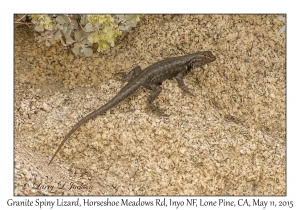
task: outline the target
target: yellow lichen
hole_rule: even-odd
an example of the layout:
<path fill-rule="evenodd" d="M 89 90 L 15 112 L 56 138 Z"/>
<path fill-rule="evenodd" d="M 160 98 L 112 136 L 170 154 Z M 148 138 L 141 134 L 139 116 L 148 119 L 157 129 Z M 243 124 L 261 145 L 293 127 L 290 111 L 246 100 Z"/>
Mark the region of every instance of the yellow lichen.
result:
<path fill-rule="evenodd" d="M 52 30 L 53 28 L 53 24 L 50 17 L 47 15 L 38 15 L 34 14 L 36 15 L 30 15 L 30 17 L 34 20 L 38 21 L 39 25 L 43 31 L 44 30 L 46 29 L 48 30 Z"/>
<path fill-rule="evenodd" d="M 114 41 L 117 36 L 121 35 L 121 31 L 115 26 L 110 27 L 105 25 L 102 29 L 101 31 L 96 31 L 89 35 L 88 40 L 89 42 L 98 44 L 98 48 L 97 51 L 99 52 L 105 50 L 110 44 L 110 46 L 114 46 Z"/>

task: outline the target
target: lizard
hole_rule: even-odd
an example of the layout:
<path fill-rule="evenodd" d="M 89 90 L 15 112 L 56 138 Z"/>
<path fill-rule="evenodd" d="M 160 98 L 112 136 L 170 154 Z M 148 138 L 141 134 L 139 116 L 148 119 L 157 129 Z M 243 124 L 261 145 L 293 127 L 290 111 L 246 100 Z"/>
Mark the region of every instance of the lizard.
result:
<path fill-rule="evenodd" d="M 150 95 L 147 100 L 147 106 L 154 110 L 159 111 L 159 109 L 154 105 L 152 103 L 158 96 L 162 90 L 161 86 L 163 81 L 175 77 L 181 89 L 189 94 L 193 95 L 183 81 L 183 77 L 190 72 L 193 68 L 203 67 L 203 65 L 207 64 L 216 60 L 216 57 L 209 51 L 199 51 L 199 52 L 177 57 L 173 57 L 162 60 L 149 66 L 143 70 L 138 66 L 134 68 L 126 75 L 124 75 L 122 80 L 128 82 L 112 99 L 102 106 L 94 111 L 88 114 L 75 124 L 65 137 L 58 147 L 48 164 L 49 166 L 59 151 L 72 134 L 82 125 L 91 119 L 99 115 L 104 113 L 137 91 L 141 86 L 152 91 Z"/>

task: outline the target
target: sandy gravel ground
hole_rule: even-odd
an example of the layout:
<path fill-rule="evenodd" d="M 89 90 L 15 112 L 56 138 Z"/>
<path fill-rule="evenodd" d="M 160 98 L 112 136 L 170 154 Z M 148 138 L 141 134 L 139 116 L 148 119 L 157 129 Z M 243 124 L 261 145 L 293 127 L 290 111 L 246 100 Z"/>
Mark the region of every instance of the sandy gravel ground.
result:
<path fill-rule="evenodd" d="M 285 23 L 277 19 L 278 15 L 143 15 L 139 25 L 129 34 L 117 42 L 115 47 L 87 58 L 79 58 L 59 44 L 49 47 L 36 43 L 32 31 L 25 26 L 17 27 L 15 31 L 15 54 L 14 73 L 15 77 L 14 130 L 15 195 L 286 195 L 286 33 L 276 34 Z M 205 66 L 204 74 L 201 69 L 196 69 L 184 78 L 195 97 L 183 93 L 175 79 L 165 81 L 162 86 L 163 90 L 155 102 L 170 117 L 162 117 L 147 108 L 146 100 L 151 91 L 142 89 L 106 113 L 83 125 L 69 140 L 51 165 L 47 164 L 57 147 L 71 127 L 87 114 L 104 104 L 118 92 L 124 84 L 118 80 L 118 72 L 127 72 L 139 64 L 143 68 L 169 57 L 182 55 L 208 49 L 217 56 L 217 60 Z"/>

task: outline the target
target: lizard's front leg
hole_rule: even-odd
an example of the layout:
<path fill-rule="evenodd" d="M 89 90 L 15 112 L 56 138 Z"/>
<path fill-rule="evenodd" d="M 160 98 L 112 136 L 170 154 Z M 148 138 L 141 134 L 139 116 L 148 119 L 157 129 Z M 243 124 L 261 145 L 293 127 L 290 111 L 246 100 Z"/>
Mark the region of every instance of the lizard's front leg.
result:
<path fill-rule="evenodd" d="M 168 117 L 169 115 L 163 113 L 163 111 L 159 109 L 159 108 L 152 104 L 152 103 L 158 96 L 162 90 L 161 86 L 160 86 L 161 84 L 162 83 L 158 84 L 145 84 L 142 86 L 148 89 L 153 91 L 152 92 L 148 98 L 147 101 L 147 106 L 158 113 L 163 116 Z"/>
<path fill-rule="evenodd" d="M 183 76 L 185 75 L 185 72 L 181 72 L 177 74 L 176 79 L 178 83 L 180 88 L 191 95 L 193 96 L 195 95 L 191 93 L 189 89 L 185 84 L 183 80 Z"/>
<path fill-rule="evenodd" d="M 145 87 L 145 88 L 153 91 L 151 93 L 147 100 L 147 106 L 153 110 L 157 112 L 161 115 L 165 116 L 169 116 L 165 114 L 159 109 L 159 108 L 152 104 L 152 103 L 158 96 L 162 90 L 161 86 L 160 85 L 151 83 L 152 84 L 144 84 L 143 87 Z"/>
<path fill-rule="evenodd" d="M 159 86 L 161 85 L 153 84 L 144 84 L 143 87 L 148 88 L 146 89 L 152 90 L 152 91 L 150 95 L 147 100 L 147 106 L 154 110 L 158 110 L 158 108 L 151 103 L 158 97 L 158 96 L 162 90 L 163 89 Z"/>

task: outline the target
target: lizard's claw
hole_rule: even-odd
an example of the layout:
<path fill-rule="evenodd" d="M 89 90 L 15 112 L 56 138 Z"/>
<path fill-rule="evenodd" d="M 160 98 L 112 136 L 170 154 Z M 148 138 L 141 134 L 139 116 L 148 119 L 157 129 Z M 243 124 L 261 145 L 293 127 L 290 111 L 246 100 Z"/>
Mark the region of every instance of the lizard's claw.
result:
<path fill-rule="evenodd" d="M 195 97 L 195 95 L 191 92 L 190 91 L 188 88 L 181 88 L 185 91 L 183 92 L 190 95 L 193 97 Z"/>

